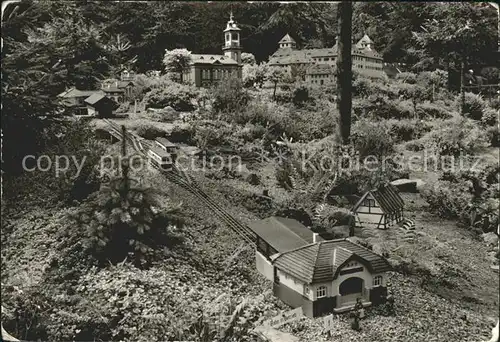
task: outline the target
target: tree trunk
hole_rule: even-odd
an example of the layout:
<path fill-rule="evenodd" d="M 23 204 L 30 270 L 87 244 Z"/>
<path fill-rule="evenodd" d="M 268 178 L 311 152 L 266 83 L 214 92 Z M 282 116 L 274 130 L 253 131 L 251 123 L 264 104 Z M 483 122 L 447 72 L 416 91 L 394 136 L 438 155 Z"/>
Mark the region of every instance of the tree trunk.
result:
<path fill-rule="evenodd" d="M 465 52 L 462 57 L 461 66 L 461 84 L 460 82 L 461 88 L 460 87 L 461 92 L 461 111 L 462 117 L 465 113 L 465 57 Z"/>
<path fill-rule="evenodd" d="M 279 82 L 275 82 L 274 84 L 273 97 L 273 101 L 275 101 L 276 92 L 277 88 L 277 83 Z"/>
<path fill-rule="evenodd" d="M 127 133 L 126 128 L 123 124 L 122 127 L 122 154 L 121 159 L 123 190 L 124 194 L 122 195 L 126 196 L 128 192 L 129 188 L 129 178 L 128 180 L 129 172 L 129 161 L 127 157 L 126 135 Z"/>
<path fill-rule="evenodd" d="M 339 3 L 338 14 L 338 24 L 339 38 L 337 43 L 338 51 L 338 55 L 336 63 L 337 71 L 337 104 L 340 116 L 339 125 L 339 134 L 341 138 L 342 144 L 347 145 L 349 141 L 351 126 L 352 94 L 352 62 L 351 53 L 352 43 L 351 39 L 352 31 L 352 11 L 353 13 L 352 3 L 347 1 L 343 1 Z"/>

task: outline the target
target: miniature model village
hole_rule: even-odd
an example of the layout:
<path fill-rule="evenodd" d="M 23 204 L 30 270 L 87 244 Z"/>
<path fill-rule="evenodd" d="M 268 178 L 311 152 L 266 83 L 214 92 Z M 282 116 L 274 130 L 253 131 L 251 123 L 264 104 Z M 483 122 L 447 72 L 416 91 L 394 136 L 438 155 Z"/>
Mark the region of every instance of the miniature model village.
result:
<path fill-rule="evenodd" d="M 453 88 L 454 80 L 427 40 L 451 29 L 439 15 L 478 33 L 477 43 L 489 47 L 492 32 L 472 24 L 478 18 L 496 18 L 491 6 L 465 3 L 456 8 L 427 3 L 422 13 L 404 3 L 385 8 L 382 3 L 339 5 L 354 7 L 350 41 L 341 33 L 336 4 L 250 4 L 242 5 L 193 3 L 53 4 L 33 2 L 9 12 L 4 26 L 11 44 L 5 59 L 8 84 L 4 109 L 16 115 L 6 115 L 2 163 L 2 341 L 257 341 L 261 342 L 392 341 L 498 341 L 498 235 L 499 175 L 498 140 L 498 69 L 489 58 L 473 55 L 481 64 L 461 77 L 461 87 Z M 338 71 L 352 70 L 348 137 L 344 140 L 345 93 Z M 382 9 L 396 18 L 379 23 Z M 429 16 L 420 26 L 412 27 L 414 19 Z M 321 24 L 338 21 L 335 29 Z M 455 47 L 441 43 L 452 55 Z M 351 66 L 344 66 L 347 49 Z M 22 20 L 30 18 L 36 30 Z"/>

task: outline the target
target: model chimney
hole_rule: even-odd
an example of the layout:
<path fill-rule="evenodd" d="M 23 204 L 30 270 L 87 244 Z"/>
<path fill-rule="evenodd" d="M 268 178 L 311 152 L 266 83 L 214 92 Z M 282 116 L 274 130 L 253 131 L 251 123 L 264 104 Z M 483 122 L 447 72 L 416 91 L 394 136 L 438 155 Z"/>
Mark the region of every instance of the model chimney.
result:
<path fill-rule="evenodd" d="M 336 264 L 336 260 L 337 248 L 334 248 L 333 252 L 333 256 L 332 261 L 333 262 L 332 265 L 335 265 Z"/>
<path fill-rule="evenodd" d="M 317 243 L 318 241 L 318 235 L 320 234 L 316 233 L 313 233 L 313 243 Z"/>

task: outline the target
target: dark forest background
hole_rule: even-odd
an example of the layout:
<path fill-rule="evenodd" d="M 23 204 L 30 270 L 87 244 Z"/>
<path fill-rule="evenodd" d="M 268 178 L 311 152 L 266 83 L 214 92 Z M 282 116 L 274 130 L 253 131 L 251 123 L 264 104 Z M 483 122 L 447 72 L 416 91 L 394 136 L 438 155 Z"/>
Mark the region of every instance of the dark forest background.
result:
<path fill-rule="evenodd" d="M 244 51 L 254 54 L 258 62 L 265 61 L 277 48 L 277 43 L 284 34 L 289 33 L 296 39 L 299 47 L 333 47 L 337 33 L 337 5 L 329 3 L 303 3 L 281 4 L 273 2 L 159 2 L 24 1 L 7 6 L 3 14 L 2 27 L 3 48 L 2 55 L 2 123 L 4 135 L 4 162 L 19 161 L 20 157 L 44 148 L 54 136 L 50 131 L 59 127 L 53 124 L 57 111 L 56 95 L 73 85 L 83 90 L 97 88 L 101 79 L 115 76 L 122 67 L 131 68 L 140 73 L 163 69 L 162 59 L 166 49 L 186 48 L 194 53 L 221 53 L 223 38 L 222 33 L 231 11 L 242 30 L 241 34 Z M 386 62 L 406 63 L 409 70 L 420 72 L 437 68 L 449 71 L 449 87 L 460 82 L 457 73 L 462 58 L 466 53 L 468 69 L 494 65 L 497 60 L 497 12 L 485 3 L 373 2 L 354 2 L 353 38 L 359 38 L 366 32 L 375 42 L 375 48 L 382 53 Z"/>

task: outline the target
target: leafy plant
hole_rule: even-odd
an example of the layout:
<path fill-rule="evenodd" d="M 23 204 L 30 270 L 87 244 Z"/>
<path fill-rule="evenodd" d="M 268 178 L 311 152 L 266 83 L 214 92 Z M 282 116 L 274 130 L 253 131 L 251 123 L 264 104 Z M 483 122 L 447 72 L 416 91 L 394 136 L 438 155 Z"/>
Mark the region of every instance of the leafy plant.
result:
<path fill-rule="evenodd" d="M 355 148 L 359 153 L 361 157 L 374 156 L 378 158 L 390 155 L 394 150 L 394 142 L 391 136 L 387 134 L 387 131 L 381 122 L 375 123 L 365 120 L 360 120 L 355 123 L 353 129 L 352 140 Z"/>
<path fill-rule="evenodd" d="M 250 99 L 248 92 L 244 89 L 241 81 L 237 78 L 228 78 L 223 80 L 211 91 L 213 100 L 212 108 L 215 113 L 224 113 L 231 115 L 243 109 Z"/>
<path fill-rule="evenodd" d="M 481 120 L 486 107 L 486 103 L 482 97 L 482 96 L 472 93 L 465 92 L 465 99 L 464 112 L 466 116 L 474 120 Z M 457 100 L 457 106 L 459 106 L 462 101 L 460 95 Z"/>
<path fill-rule="evenodd" d="M 430 132 L 426 139 L 430 141 L 430 145 L 434 146 L 440 155 L 452 155 L 457 156 L 461 153 L 472 153 L 478 149 L 486 145 L 486 136 L 474 121 L 464 118 L 450 119 L 442 128 Z"/>
<path fill-rule="evenodd" d="M 144 102 L 146 107 L 157 108 L 163 108 L 167 106 L 170 106 L 178 111 L 192 111 L 196 108 L 193 103 L 198 97 L 199 91 L 195 86 L 189 85 L 185 85 L 166 81 L 161 87 L 152 89 L 144 97 Z"/>

